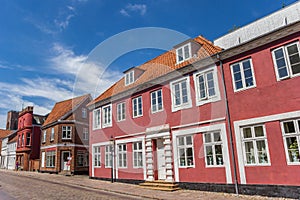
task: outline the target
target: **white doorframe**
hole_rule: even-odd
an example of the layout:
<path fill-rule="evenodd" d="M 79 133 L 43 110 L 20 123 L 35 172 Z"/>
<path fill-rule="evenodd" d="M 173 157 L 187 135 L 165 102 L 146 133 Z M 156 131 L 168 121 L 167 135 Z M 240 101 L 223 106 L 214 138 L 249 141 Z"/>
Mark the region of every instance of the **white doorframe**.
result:
<path fill-rule="evenodd" d="M 157 140 L 156 138 L 156 143 L 157 159 L 157 168 L 158 176 L 158 180 L 166 180 L 166 165 L 165 160 L 164 143 L 164 139 L 162 138 L 158 138 Z"/>
<path fill-rule="evenodd" d="M 61 154 L 61 171 L 65 171 L 69 169 L 67 165 L 68 159 L 69 156 L 70 158 L 70 151 L 62 151 Z M 65 156 L 66 155 L 68 156 Z"/>

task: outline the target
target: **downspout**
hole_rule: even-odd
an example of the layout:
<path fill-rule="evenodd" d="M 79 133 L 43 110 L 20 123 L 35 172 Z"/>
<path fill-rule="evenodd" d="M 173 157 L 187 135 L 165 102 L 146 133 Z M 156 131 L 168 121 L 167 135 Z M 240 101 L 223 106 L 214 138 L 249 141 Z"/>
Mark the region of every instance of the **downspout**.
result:
<path fill-rule="evenodd" d="M 235 157 L 233 139 L 233 134 L 232 130 L 230 113 L 229 108 L 228 101 L 227 90 L 225 82 L 225 77 L 224 72 L 223 63 L 221 59 L 219 54 L 217 54 L 217 59 L 219 60 L 220 64 L 222 78 L 222 82 L 224 91 L 225 107 L 226 109 L 227 123 L 229 131 L 230 141 L 229 140 L 230 144 L 231 157 L 233 162 L 234 175 L 233 179 L 234 178 L 235 191 L 236 195 L 239 195 L 238 187 L 237 172 L 236 160 Z"/>

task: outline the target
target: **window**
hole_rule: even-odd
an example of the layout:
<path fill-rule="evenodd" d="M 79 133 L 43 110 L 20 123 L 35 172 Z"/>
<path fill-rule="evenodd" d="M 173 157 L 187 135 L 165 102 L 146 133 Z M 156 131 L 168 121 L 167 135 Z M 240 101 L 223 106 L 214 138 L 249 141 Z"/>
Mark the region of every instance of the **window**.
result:
<path fill-rule="evenodd" d="M 26 135 L 26 145 L 29 146 L 31 145 L 31 134 L 27 132 Z"/>
<path fill-rule="evenodd" d="M 142 142 L 135 142 L 137 143 L 133 143 L 133 167 L 136 168 L 142 168 L 143 166 L 143 155 L 142 146 Z"/>
<path fill-rule="evenodd" d="M 181 109 L 188 108 L 192 106 L 190 98 L 190 92 L 189 81 L 189 77 L 185 77 L 187 78 L 179 79 L 181 80 L 175 82 L 171 82 L 171 86 L 172 104 L 172 110 L 173 112 Z"/>
<path fill-rule="evenodd" d="M 126 144 L 121 144 L 119 145 L 118 146 L 118 167 L 122 168 L 126 168 L 127 166 L 127 154 L 126 149 L 127 151 Z"/>
<path fill-rule="evenodd" d="M 300 164 L 300 154 L 299 156 L 300 148 L 300 119 L 296 119 L 298 120 L 294 120 L 283 122 L 282 123 L 282 128 L 284 141 L 285 145 L 285 149 L 286 153 L 287 161 L 289 164 Z"/>
<path fill-rule="evenodd" d="M 242 128 L 242 140 L 244 152 L 245 160 L 246 165 L 260 165 L 269 164 L 269 156 L 268 152 L 267 139 L 265 133 L 264 126 L 260 125 L 256 126 L 254 126 Z"/>
<path fill-rule="evenodd" d="M 101 157 L 100 146 L 96 146 L 98 147 L 94 147 L 94 166 L 97 167 L 101 167 Z"/>
<path fill-rule="evenodd" d="M 87 118 L 87 109 L 86 108 L 82 108 L 82 118 Z"/>
<path fill-rule="evenodd" d="M 198 106 L 210 102 L 220 100 L 219 92 L 218 89 L 218 85 L 216 69 L 211 70 L 210 68 L 210 70 L 194 74 L 194 78 L 196 95 L 196 99 L 197 99 L 196 103 Z"/>
<path fill-rule="evenodd" d="M 255 82 L 253 70 L 252 63 L 251 59 L 248 59 L 231 65 L 232 74 L 234 82 L 234 91 L 237 91 L 253 87 L 255 86 Z"/>
<path fill-rule="evenodd" d="M 193 137 L 191 136 L 180 136 L 182 137 L 178 137 L 178 145 L 179 163 L 180 167 L 189 167 L 194 166 L 193 143 Z"/>
<path fill-rule="evenodd" d="M 272 53 L 275 66 L 276 75 L 278 80 L 281 80 L 285 78 L 297 75 L 300 75 L 300 60 L 299 41 L 295 43 L 289 44 L 278 48 L 273 51 Z"/>
<path fill-rule="evenodd" d="M 45 143 L 46 141 L 46 136 L 47 134 L 46 129 L 43 133 L 43 138 L 42 142 Z"/>
<path fill-rule="evenodd" d="M 128 85 L 133 83 L 134 81 L 134 71 L 131 71 L 125 74 L 125 85 Z"/>
<path fill-rule="evenodd" d="M 77 154 L 77 166 L 80 167 L 84 167 L 88 166 L 88 153 L 87 153 L 84 151 L 78 151 Z"/>
<path fill-rule="evenodd" d="M 108 145 L 106 146 L 105 147 L 105 167 L 112 167 L 112 147 L 113 149 L 112 145 Z"/>
<path fill-rule="evenodd" d="M 88 140 L 89 139 L 88 128 L 83 128 L 83 140 Z"/>
<path fill-rule="evenodd" d="M 222 149 L 223 149 L 221 136 L 220 133 L 221 132 L 214 132 L 210 133 L 205 133 L 203 134 L 204 138 L 204 143 L 205 157 L 206 165 L 209 166 L 214 166 L 223 165 L 223 153 Z"/>
<path fill-rule="evenodd" d="M 151 93 L 151 109 L 152 113 L 158 112 L 163 110 L 162 92 L 161 88 L 160 90 L 155 91 Z"/>
<path fill-rule="evenodd" d="M 51 141 L 55 140 L 54 139 L 54 134 L 55 132 L 53 127 L 51 130 L 50 142 Z"/>
<path fill-rule="evenodd" d="M 62 129 L 62 139 L 71 139 L 71 130 L 72 130 L 71 126 L 63 126 Z"/>
<path fill-rule="evenodd" d="M 143 115 L 142 102 L 142 96 L 140 96 L 138 97 L 133 99 L 132 101 L 133 113 L 133 117 L 136 118 L 134 117 L 139 117 Z"/>
<path fill-rule="evenodd" d="M 46 153 L 46 167 L 55 167 L 55 162 L 56 152 L 54 151 L 49 151 L 47 152 Z"/>
<path fill-rule="evenodd" d="M 24 146 L 25 142 L 24 134 L 22 134 L 22 148 Z"/>
<path fill-rule="evenodd" d="M 190 58 L 191 56 L 191 44 L 189 43 L 177 49 L 176 52 L 177 63 L 180 63 Z"/>
<path fill-rule="evenodd" d="M 112 114 L 111 107 L 112 107 L 111 104 L 110 105 L 104 106 L 102 109 L 102 115 L 103 113 L 102 120 L 103 128 L 112 126 L 112 116 L 111 112 Z"/>
<path fill-rule="evenodd" d="M 117 119 L 118 121 L 122 121 L 125 120 L 126 115 L 125 112 L 126 112 L 125 108 L 126 110 L 125 106 L 125 102 L 123 102 L 118 104 L 117 105 Z"/>
<path fill-rule="evenodd" d="M 101 126 L 100 116 L 101 112 L 100 108 L 93 111 L 93 129 L 99 129 Z"/>

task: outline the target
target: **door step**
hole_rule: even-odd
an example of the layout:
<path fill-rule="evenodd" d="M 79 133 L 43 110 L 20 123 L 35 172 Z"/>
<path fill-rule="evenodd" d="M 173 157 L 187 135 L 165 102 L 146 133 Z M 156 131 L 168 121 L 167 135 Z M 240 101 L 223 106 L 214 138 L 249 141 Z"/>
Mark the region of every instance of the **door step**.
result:
<path fill-rule="evenodd" d="M 168 182 L 160 180 L 155 180 L 157 181 L 147 181 L 143 183 L 140 183 L 139 185 L 144 188 L 156 190 L 167 191 L 173 191 L 180 190 L 179 185 L 174 182 Z"/>

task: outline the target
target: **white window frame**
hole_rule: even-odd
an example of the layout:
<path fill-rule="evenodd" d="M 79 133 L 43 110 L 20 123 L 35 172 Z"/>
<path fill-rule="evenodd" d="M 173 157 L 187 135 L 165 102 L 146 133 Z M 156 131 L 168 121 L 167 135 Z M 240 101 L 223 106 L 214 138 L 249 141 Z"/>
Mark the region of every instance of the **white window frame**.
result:
<path fill-rule="evenodd" d="M 83 130 L 83 140 L 89 140 L 89 135 L 88 128 L 84 127 Z"/>
<path fill-rule="evenodd" d="M 126 119 L 126 103 L 124 102 L 120 102 L 122 103 L 118 103 L 117 106 L 117 120 L 118 122 L 123 121 Z"/>
<path fill-rule="evenodd" d="M 82 118 L 87 118 L 87 109 L 86 108 L 82 108 Z"/>
<path fill-rule="evenodd" d="M 43 132 L 43 138 L 42 143 L 45 143 L 46 142 L 47 132 L 45 129 Z M 20 138 L 19 139 L 20 141 Z"/>
<path fill-rule="evenodd" d="M 220 96 L 219 88 L 217 71 L 217 67 L 216 66 L 212 66 L 214 67 L 211 67 L 206 70 L 201 71 L 193 74 L 195 90 L 196 92 L 196 105 L 198 106 L 203 105 L 207 103 L 219 101 L 221 99 Z M 207 77 L 206 75 L 209 73 L 212 73 L 214 81 L 214 85 L 215 95 L 211 96 L 208 96 Z M 205 82 L 206 98 L 201 98 L 200 95 L 199 78 L 197 77 L 201 76 L 202 74 L 205 78 Z"/>
<path fill-rule="evenodd" d="M 275 71 L 276 75 L 277 81 L 280 81 L 285 79 L 294 77 L 299 76 L 300 76 L 300 73 L 294 75 L 292 72 L 291 66 L 290 59 L 288 59 L 289 56 L 287 50 L 288 47 L 296 44 L 296 45 L 298 49 L 298 54 L 300 57 L 300 48 L 299 41 L 291 43 L 290 43 L 279 47 L 273 50 L 272 51 L 272 55 L 274 66 Z M 275 55 L 275 51 L 280 50 L 278 49 L 282 49 L 283 51 L 284 59 L 286 66 L 285 66 L 287 70 L 287 76 L 281 77 L 279 75 L 276 59 Z"/>
<path fill-rule="evenodd" d="M 93 166 L 96 168 L 101 168 L 101 146 L 93 146 L 93 159 L 92 157 L 93 161 Z"/>
<path fill-rule="evenodd" d="M 62 126 L 62 139 L 65 140 L 71 140 L 72 138 L 72 126 Z M 64 131 L 66 134 L 64 138 Z M 69 137 L 67 136 L 69 135 Z M 68 133 L 69 131 L 69 134 Z"/>
<path fill-rule="evenodd" d="M 254 69 L 252 61 L 252 58 L 248 58 L 234 63 L 230 65 L 231 73 L 232 77 L 232 81 L 234 92 L 236 92 L 246 90 L 251 88 L 255 88 L 256 86 L 256 82 Z M 241 64 L 247 61 L 251 62 L 250 63 L 251 72 L 252 72 L 253 85 L 249 86 L 246 86 L 245 75 L 243 68 L 243 64 Z M 234 75 L 233 66 L 239 64 L 241 76 L 242 84 L 242 88 L 237 89 L 236 87 Z"/>
<path fill-rule="evenodd" d="M 244 162 L 245 166 L 270 166 L 271 164 L 270 156 L 269 151 L 268 143 L 265 126 L 264 124 L 256 124 L 256 125 L 241 127 L 241 134 L 242 146 L 243 150 Z M 267 156 L 267 163 L 259 163 L 258 152 L 257 145 L 257 141 L 262 141 L 260 140 L 264 140 L 265 144 L 265 152 Z M 253 146 L 253 150 L 255 162 L 253 163 L 247 163 L 247 159 L 246 152 L 245 142 L 252 142 Z M 256 137 L 255 134 L 254 128 L 256 127 L 260 127 L 261 126 L 263 130 L 264 136 Z M 244 138 L 243 130 L 246 128 L 250 128 L 251 130 L 252 137 L 250 138 Z"/>
<path fill-rule="evenodd" d="M 181 168 L 195 168 L 195 164 L 194 147 L 194 135 L 181 135 L 183 136 L 179 136 L 175 139 L 177 140 L 177 145 L 178 159 L 179 159 L 178 163 L 178 167 Z M 188 165 L 188 162 L 186 153 L 186 149 L 189 149 L 187 148 L 192 148 L 193 160 L 191 165 Z M 184 149 L 185 153 L 185 162 L 186 164 L 184 166 L 180 164 L 180 149 Z M 187 144 L 186 140 L 187 137 L 191 137 L 191 140 L 192 144 Z M 184 142 L 184 144 L 182 145 L 179 144 L 180 137 L 181 138 L 183 138 Z"/>
<path fill-rule="evenodd" d="M 143 168 L 143 145 L 142 141 L 138 141 L 140 142 L 134 142 L 132 143 L 133 159 L 132 158 L 133 164 L 133 168 Z M 139 155 L 141 156 L 141 160 L 139 160 Z M 136 146 L 138 148 L 135 148 L 135 144 Z M 141 164 L 138 163 L 142 162 L 141 163 Z M 136 160 L 136 164 L 135 162 Z M 139 145 L 140 144 L 142 145 Z"/>
<path fill-rule="evenodd" d="M 101 108 L 100 108 L 93 110 L 93 130 L 100 129 L 101 127 Z"/>
<path fill-rule="evenodd" d="M 46 152 L 46 167 L 49 168 L 53 168 L 55 167 L 56 157 L 56 151 L 50 151 Z M 54 160 L 53 158 L 54 156 Z"/>
<path fill-rule="evenodd" d="M 112 166 L 112 162 L 113 162 L 112 158 L 112 154 L 113 146 L 111 145 L 106 145 L 105 148 L 105 168 L 111 168 Z"/>
<path fill-rule="evenodd" d="M 103 106 L 102 109 L 102 128 L 111 127 L 112 125 L 112 104 L 108 104 L 110 105 Z M 109 109 L 108 111 L 106 110 Z M 108 121 L 105 121 L 106 120 Z"/>
<path fill-rule="evenodd" d="M 132 99 L 132 114 L 133 118 L 137 118 L 143 116 L 143 101 L 142 96 L 139 96 Z M 137 112 L 136 112 L 137 114 L 135 115 L 135 111 L 134 106 L 135 108 L 135 102 L 136 104 Z M 141 105 L 138 104 L 139 99 L 141 99 Z M 139 110 L 141 109 L 141 114 L 140 112 L 139 114 Z M 142 107 L 140 109 L 139 105 L 140 106 Z"/>
<path fill-rule="evenodd" d="M 163 101 L 163 94 L 162 89 L 157 89 L 159 90 L 156 90 L 150 93 L 151 110 L 151 112 L 152 114 L 163 111 L 164 110 Z M 159 110 L 158 103 L 158 92 L 162 93 L 161 94 L 161 103 L 162 105 L 160 109 Z M 156 95 L 155 96 L 155 104 L 153 104 L 153 98 L 152 94 Z M 155 106 L 156 110 L 154 111 L 153 109 Z"/>
<path fill-rule="evenodd" d="M 117 153 L 118 157 L 117 155 L 118 159 L 118 168 L 127 168 L 127 164 L 128 160 L 127 155 L 127 144 L 119 144 L 117 145 L 118 155 Z M 122 164 L 121 166 L 120 164 L 120 160 Z M 123 147 L 125 146 L 125 151 Z M 121 149 L 120 151 L 120 147 L 121 145 Z M 123 161 L 125 160 L 126 162 Z"/>
<path fill-rule="evenodd" d="M 172 108 L 172 112 L 175 112 L 179 110 L 190 108 L 192 107 L 191 95 L 190 88 L 190 77 L 188 76 L 181 78 L 174 81 L 170 82 L 171 94 Z M 180 105 L 176 105 L 175 95 L 175 85 L 180 83 L 184 81 L 186 81 L 187 91 L 187 95 L 188 101 L 185 103 L 181 103 Z M 182 94 L 181 95 L 181 102 L 182 100 Z M 182 91 L 180 92 L 182 93 Z M 180 87 L 181 89 L 181 86 Z"/>
<path fill-rule="evenodd" d="M 222 135 L 221 131 L 215 131 L 211 132 L 204 132 L 203 135 L 203 143 L 204 147 L 205 163 L 207 168 L 214 167 L 224 167 L 224 148 Z M 216 159 L 216 152 L 215 147 L 216 145 L 220 145 L 222 150 L 222 164 L 218 164 L 218 161 Z M 208 162 L 207 157 L 208 157 L 206 149 L 207 146 L 211 146 L 212 150 L 213 164 L 209 165 Z M 214 138 L 214 133 L 219 133 L 220 137 L 220 141 L 215 141 Z M 206 142 L 205 135 L 207 135 L 209 134 L 211 138 L 211 140 L 210 142 Z"/>
<path fill-rule="evenodd" d="M 56 129 L 52 128 L 51 129 L 50 141 L 54 141 L 54 138 L 55 130 Z"/>
<path fill-rule="evenodd" d="M 134 83 L 135 79 L 134 81 L 134 70 L 132 70 L 128 72 L 125 74 L 125 86 L 129 85 L 133 83 Z"/>
<path fill-rule="evenodd" d="M 281 123 L 281 127 L 284 145 L 286 157 L 287 164 L 290 165 L 300 165 L 300 160 L 299 155 L 298 156 L 299 161 L 295 161 L 295 162 L 290 161 L 289 153 L 288 148 L 287 141 L 286 143 L 286 138 L 292 137 L 296 137 L 296 138 L 298 145 L 298 154 L 299 154 L 300 154 L 300 126 L 299 128 L 300 119 L 293 119 L 291 120 L 282 121 Z M 284 123 L 286 123 L 287 122 L 293 122 L 295 130 L 295 133 L 287 133 L 286 135 L 284 127 Z"/>
<path fill-rule="evenodd" d="M 192 57 L 191 53 L 192 55 L 191 48 L 191 43 L 187 43 L 189 44 L 186 44 L 176 49 L 176 63 L 179 64 L 191 58 L 192 58 Z M 189 53 L 189 57 L 185 57 L 184 49 L 187 45 Z M 179 53 L 180 49 L 182 52 L 182 56 L 183 60 L 180 61 L 179 58 Z"/>

